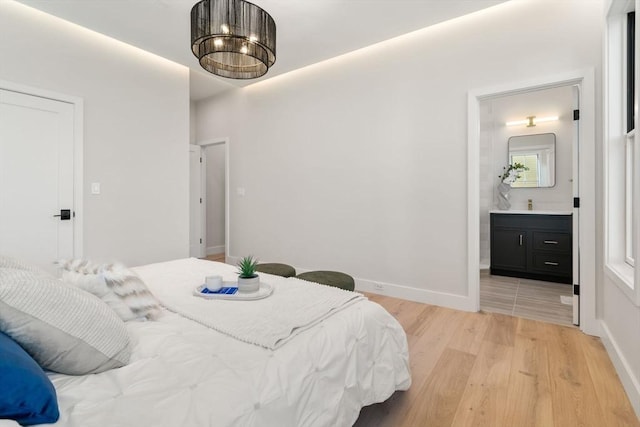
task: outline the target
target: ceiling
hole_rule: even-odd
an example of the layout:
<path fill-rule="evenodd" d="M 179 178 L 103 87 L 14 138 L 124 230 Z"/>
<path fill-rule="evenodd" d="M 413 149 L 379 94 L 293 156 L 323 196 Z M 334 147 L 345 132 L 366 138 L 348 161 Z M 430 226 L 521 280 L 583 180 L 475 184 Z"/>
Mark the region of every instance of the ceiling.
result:
<path fill-rule="evenodd" d="M 275 20 L 277 27 L 277 59 L 274 65 L 263 78 L 249 81 L 226 79 L 211 75 L 201 69 L 190 48 L 190 10 L 197 0 L 17 0 L 22 3 L 169 59 L 190 68 L 191 99 L 199 100 L 233 87 L 243 86 L 269 78 L 444 21 L 502 3 L 508 0 L 256 0 L 255 3 L 267 11 Z"/>

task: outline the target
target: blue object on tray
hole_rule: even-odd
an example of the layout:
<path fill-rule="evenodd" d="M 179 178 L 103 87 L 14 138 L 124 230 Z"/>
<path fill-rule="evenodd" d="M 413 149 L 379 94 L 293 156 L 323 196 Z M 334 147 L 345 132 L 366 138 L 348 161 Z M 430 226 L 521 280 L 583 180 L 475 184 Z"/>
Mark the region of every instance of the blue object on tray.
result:
<path fill-rule="evenodd" d="M 238 287 L 223 287 L 216 291 L 212 291 L 205 287 L 200 292 L 203 294 L 234 294 L 238 291 Z"/>

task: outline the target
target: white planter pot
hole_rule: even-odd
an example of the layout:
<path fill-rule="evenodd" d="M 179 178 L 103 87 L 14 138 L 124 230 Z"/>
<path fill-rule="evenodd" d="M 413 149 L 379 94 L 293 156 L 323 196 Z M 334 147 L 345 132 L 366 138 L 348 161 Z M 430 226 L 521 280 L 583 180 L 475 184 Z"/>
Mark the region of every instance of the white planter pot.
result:
<path fill-rule="evenodd" d="M 260 286 L 260 279 L 258 275 L 254 277 L 250 278 L 246 278 L 238 277 L 238 292 L 245 293 L 255 292 L 259 290 Z"/>
<path fill-rule="evenodd" d="M 501 182 L 498 186 L 498 208 L 501 210 L 509 210 L 511 206 L 509 199 L 509 193 L 511 189 L 510 183 Z"/>

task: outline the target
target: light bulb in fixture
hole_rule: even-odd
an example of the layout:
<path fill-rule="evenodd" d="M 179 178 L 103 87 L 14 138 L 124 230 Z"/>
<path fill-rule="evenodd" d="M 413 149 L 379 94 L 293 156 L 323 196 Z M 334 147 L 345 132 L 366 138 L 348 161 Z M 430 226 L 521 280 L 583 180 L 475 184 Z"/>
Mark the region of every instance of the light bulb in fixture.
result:
<path fill-rule="evenodd" d="M 214 45 L 217 47 L 221 47 L 223 44 L 224 43 L 222 39 L 218 38 L 214 40 Z"/>
<path fill-rule="evenodd" d="M 253 35 L 250 35 L 249 40 L 250 42 L 254 43 L 258 41 L 258 40 L 257 36 Z"/>
<path fill-rule="evenodd" d="M 519 120 L 515 121 L 512 121 L 506 122 L 506 126 L 507 126 L 526 125 L 528 122 L 528 120 Z"/>
<path fill-rule="evenodd" d="M 229 34 L 230 32 L 228 25 L 224 24 L 222 24 L 221 27 L 222 32 L 225 34 Z"/>
<path fill-rule="evenodd" d="M 535 116 L 527 116 L 526 120 L 519 120 L 506 122 L 506 126 L 526 125 L 527 127 L 531 127 L 535 126 L 539 123 L 554 121 L 560 120 L 558 116 L 541 117 L 539 118 Z"/>
<path fill-rule="evenodd" d="M 548 117 L 535 118 L 535 123 L 539 123 L 552 121 L 556 121 L 560 118 L 557 116 L 552 116 Z"/>
<path fill-rule="evenodd" d="M 240 51 L 242 54 L 246 54 L 248 53 L 248 49 L 246 45 L 243 45 L 240 50 Z"/>

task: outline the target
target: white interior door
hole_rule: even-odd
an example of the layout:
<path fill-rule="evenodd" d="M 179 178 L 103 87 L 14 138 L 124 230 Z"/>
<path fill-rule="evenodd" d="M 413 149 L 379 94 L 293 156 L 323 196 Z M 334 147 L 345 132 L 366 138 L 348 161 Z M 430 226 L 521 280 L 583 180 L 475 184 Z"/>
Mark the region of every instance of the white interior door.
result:
<path fill-rule="evenodd" d="M 63 258 L 74 257 L 74 196 L 73 192 L 74 174 L 74 106 L 68 103 L 6 90 L 0 89 L 0 252 L 38 265 L 50 271 L 55 271 L 54 261 Z"/>
<path fill-rule="evenodd" d="M 199 258 L 204 256 L 205 241 L 202 224 L 203 218 L 203 195 L 202 172 L 202 148 L 197 145 L 190 145 L 190 238 L 190 256 Z"/>

